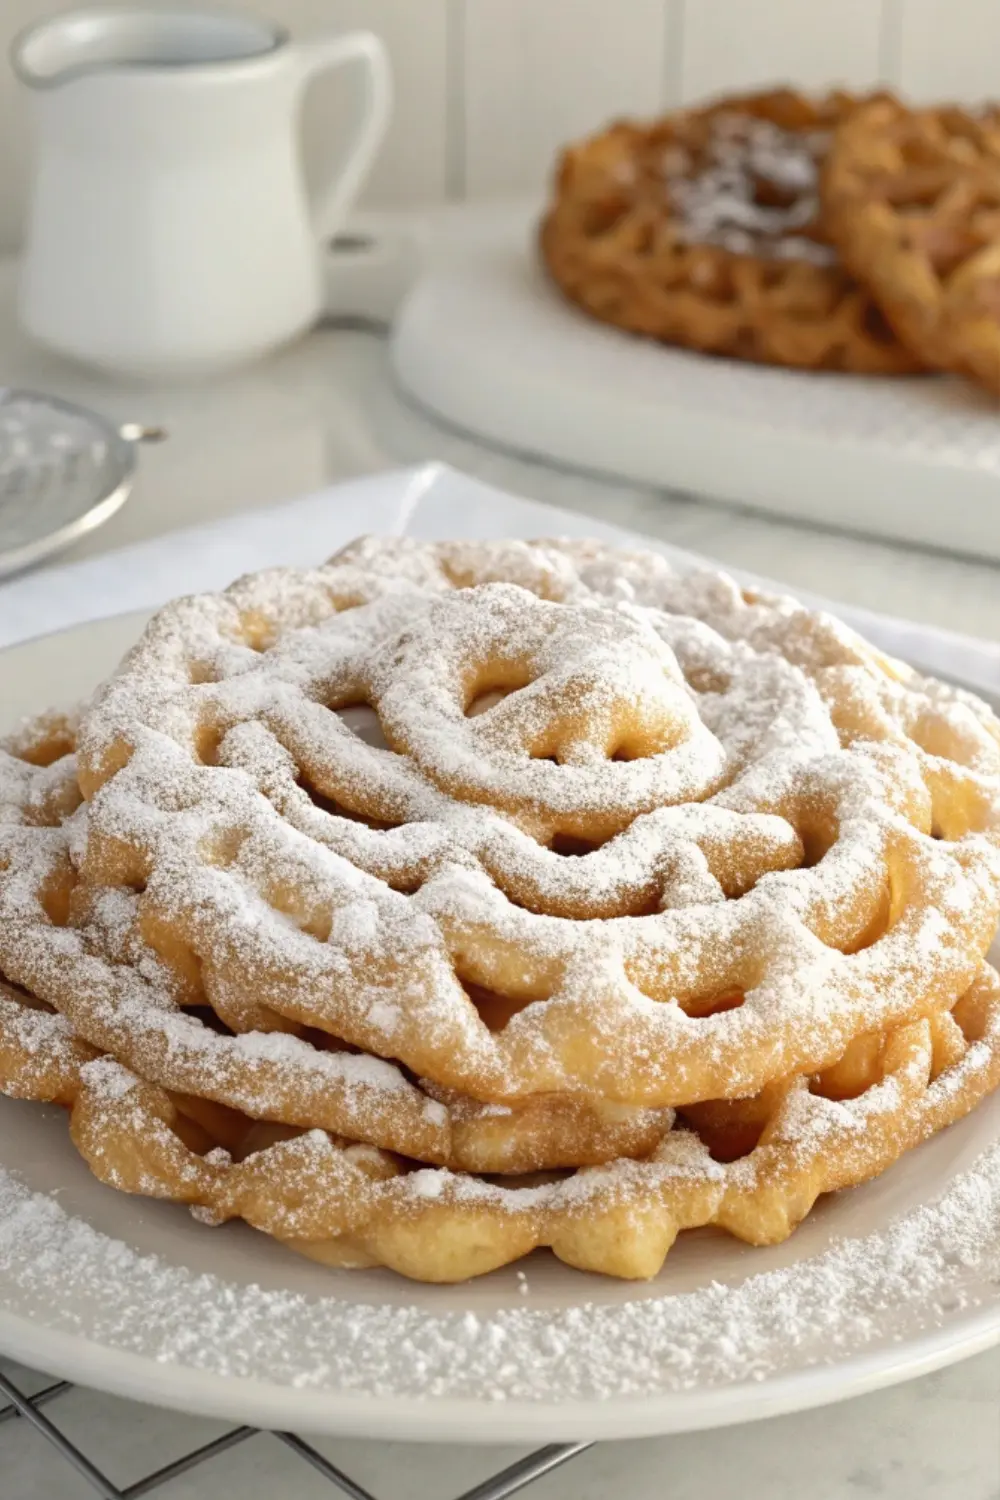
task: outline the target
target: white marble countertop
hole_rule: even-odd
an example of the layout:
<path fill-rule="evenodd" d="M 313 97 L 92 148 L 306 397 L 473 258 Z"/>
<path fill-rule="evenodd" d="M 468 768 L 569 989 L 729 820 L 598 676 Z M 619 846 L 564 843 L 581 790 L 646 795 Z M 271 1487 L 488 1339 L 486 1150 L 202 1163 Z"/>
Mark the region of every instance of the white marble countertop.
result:
<path fill-rule="evenodd" d="M 598 516 L 826 596 L 974 634 L 996 636 L 1000 628 L 1000 566 L 800 526 L 682 496 L 561 472 L 542 464 L 492 450 L 435 424 L 398 395 L 392 384 L 385 341 L 366 332 L 326 328 L 259 366 L 210 385 L 175 388 L 120 386 L 87 374 L 31 346 L 17 330 L 13 315 L 13 267 L 0 261 L 0 379 L 76 400 L 116 418 L 166 427 L 168 441 L 142 449 L 139 475 L 129 503 L 104 528 L 87 536 L 60 560 L 84 557 L 196 522 L 275 502 L 357 474 L 438 458 L 529 497 Z"/>
<path fill-rule="evenodd" d="M 533 1500 L 744 1500 L 996 1500 L 1000 1492 L 1000 1360 L 990 1353 L 910 1384 L 812 1412 L 708 1433 L 597 1446 L 522 1492 Z M 185 1417 L 76 1389 L 47 1409 L 50 1416 L 123 1487 L 225 1431 L 225 1424 Z M 522 1449 L 424 1446 L 317 1438 L 314 1446 L 379 1500 L 449 1500 L 513 1461 Z M 169 1500 L 335 1500 L 336 1491 L 271 1436 L 261 1434 L 154 1493 Z M 0 1491 L 6 1500 L 86 1500 L 94 1493 L 22 1420 L 0 1427 Z M 23 1377 L 26 1390 L 38 1389 L 44 1382 Z"/>
<path fill-rule="evenodd" d="M 96 380 L 27 346 L 13 325 L 10 267 L 0 267 L 0 345 L 4 381 L 78 399 L 115 417 L 166 426 L 169 440 L 142 453 L 139 479 L 130 502 L 105 528 L 85 538 L 66 558 L 83 557 L 199 521 L 280 500 L 345 477 L 437 457 L 517 492 L 602 517 L 832 597 L 980 635 L 995 635 L 1000 627 L 1000 569 L 987 564 L 928 554 L 786 524 L 676 496 L 556 472 L 543 465 L 491 451 L 438 427 L 403 402 L 391 387 L 384 341 L 366 332 L 325 329 L 264 365 L 212 386 L 169 390 L 124 388 Z M 615 1491 L 631 1500 L 689 1500 L 709 1494 L 720 1500 L 835 1500 L 876 1496 L 891 1500 L 993 1500 L 1000 1498 L 1000 1350 L 908 1385 L 820 1411 L 721 1432 L 596 1448 L 528 1492 L 539 1500 L 598 1500 Z M 218 1425 L 75 1390 L 50 1409 L 58 1423 L 123 1485 L 214 1436 Z M 513 1459 L 512 1451 L 320 1441 L 317 1446 L 382 1500 L 456 1494 Z M 157 1492 L 172 1500 L 270 1500 L 278 1493 L 300 1500 L 330 1496 L 331 1487 L 274 1439 L 261 1435 Z M 21 1420 L 0 1425 L 0 1495 L 6 1500 L 79 1500 L 94 1492 Z M 43 1381 L 19 1372 L 29 1390 Z"/>

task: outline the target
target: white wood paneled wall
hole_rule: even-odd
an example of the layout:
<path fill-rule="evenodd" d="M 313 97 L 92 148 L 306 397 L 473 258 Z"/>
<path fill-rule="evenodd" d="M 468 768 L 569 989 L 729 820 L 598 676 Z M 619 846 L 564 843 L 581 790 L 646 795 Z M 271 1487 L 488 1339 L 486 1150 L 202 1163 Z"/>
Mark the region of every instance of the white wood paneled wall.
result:
<path fill-rule="evenodd" d="M 836 83 L 863 86 L 880 77 L 882 69 L 881 51 L 882 8 L 877 0 L 774 0 L 762 5 L 753 0 L 685 0 L 679 32 L 681 95 L 687 101 L 735 88 L 753 87 L 790 79 L 809 89 Z"/>
<path fill-rule="evenodd" d="M 1000 94 L 1000 0 L 231 0 L 275 17 L 298 33 L 366 26 L 381 32 L 390 50 L 396 75 L 396 115 L 391 133 L 368 189 L 368 201 L 404 205 L 456 198 L 539 192 L 559 143 L 595 128 L 614 114 L 645 114 L 719 90 L 790 80 L 813 88 L 839 82 L 861 88 L 883 80 L 919 99 L 950 97 L 970 101 Z M 24 103 L 8 69 L 0 72 L 0 251 L 17 245 L 28 166 Z M 306 160 L 314 171 L 337 133 L 346 105 L 343 82 L 317 86 L 306 109 Z M 0 0 L 0 48 L 4 51 L 18 29 L 60 7 L 60 0 Z"/>
<path fill-rule="evenodd" d="M 513 192 L 540 185 L 560 144 L 594 128 L 595 124 L 617 114 L 654 112 L 663 102 L 669 8 L 660 0 L 530 0 L 467 0 L 461 12 L 460 65 L 457 71 L 464 98 L 464 190 L 470 195 Z"/>
<path fill-rule="evenodd" d="M 1000 3 L 983 0 L 905 0 L 898 17 L 891 17 L 887 41 L 894 73 L 908 93 L 919 99 L 930 100 L 940 97 L 979 99 L 1000 96 Z"/>

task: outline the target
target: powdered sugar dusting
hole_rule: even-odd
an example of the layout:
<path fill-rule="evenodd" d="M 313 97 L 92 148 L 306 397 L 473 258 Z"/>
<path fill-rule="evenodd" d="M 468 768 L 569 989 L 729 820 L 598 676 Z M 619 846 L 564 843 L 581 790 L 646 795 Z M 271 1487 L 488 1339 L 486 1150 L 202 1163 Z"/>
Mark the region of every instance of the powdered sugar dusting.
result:
<path fill-rule="evenodd" d="M 396 1264 L 379 1240 L 386 1208 L 457 1223 L 481 1214 L 555 1248 L 568 1222 L 608 1205 L 631 1214 L 643 1190 L 676 1213 L 665 1230 L 717 1221 L 746 1238 L 745 1203 L 781 1165 L 805 1178 L 824 1156 L 841 1171 L 815 1175 L 812 1195 L 861 1179 L 974 1104 L 995 1082 L 997 1003 L 969 990 L 997 907 L 1000 729 L 984 708 L 924 684 L 839 625 L 788 600 L 743 592 L 723 574 L 676 575 L 654 554 L 613 553 L 595 544 L 410 545 L 363 542 L 316 573 L 264 575 L 163 611 L 86 719 L 79 773 L 89 806 L 64 805 L 59 763 L 0 762 L 1 853 L 0 958 L 12 979 L 62 1011 L 86 1039 L 156 1083 L 311 1132 L 229 1164 L 179 1160 L 186 1197 L 220 1221 L 243 1177 L 280 1186 L 293 1158 L 305 1184 L 339 1182 L 312 1227 L 293 1202 L 278 1237 L 334 1247 L 365 1223 L 364 1255 Z M 687 1129 L 572 1177 L 503 1184 L 468 1171 L 362 1172 L 322 1131 L 366 1140 L 423 1164 L 467 1165 L 452 1152 L 450 1126 L 476 1124 L 469 1099 L 451 1115 L 456 1092 L 504 1108 L 533 1093 L 587 1087 L 615 1106 L 653 1108 L 743 1097 L 776 1080 L 821 1072 L 860 1034 L 889 1027 L 884 1068 L 858 1096 L 814 1098 L 805 1075 L 788 1084 L 757 1151 L 727 1168 Z M 88 1102 L 141 1140 L 164 1127 L 116 1062 L 82 1068 Z M 361 702 L 379 718 L 384 743 L 338 715 Z M 971 993 L 990 1034 L 940 1010 Z M 76 878 L 69 927 L 43 909 Z M 106 1180 L 127 1186 L 98 1141 L 88 1157 Z M 138 1190 L 178 1196 L 150 1170 Z M 514 1013 L 488 1025 L 497 1000 Z"/>
<path fill-rule="evenodd" d="M 0 1171 L 0 1306 L 67 1333 L 81 1333 L 106 1346 L 229 1379 L 258 1378 L 277 1385 L 387 1397 L 553 1402 L 667 1394 L 769 1379 L 779 1374 L 842 1361 L 884 1341 L 905 1339 L 995 1301 L 1000 1272 L 1000 1145 L 993 1145 L 933 1203 L 919 1207 L 865 1238 L 840 1240 L 818 1256 L 726 1286 L 717 1282 L 687 1294 L 639 1297 L 619 1304 L 540 1309 L 525 1304 L 478 1311 L 359 1302 L 242 1285 L 189 1271 L 110 1239 Z"/>
<path fill-rule="evenodd" d="M 948 976 L 956 994 L 969 980 L 967 935 L 1000 882 L 996 844 L 965 825 L 929 839 L 930 804 L 956 805 L 958 784 L 996 800 L 1000 753 L 993 725 L 957 699 L 930 695 L 908 669 L 884 660 L 848 629 L 787 599 L 745 594 L 722 573 L 676 574 L 661 557 L 581 543 L 419 544 L 368 538 L 312 574 L 263 574 L 214 597 L 183 601 L 160 615 L 85 722 L 84 761 L 93 768 L 116 742 L 129 745 L 129 762 L 98 789 L 89 808 L 90 831 L 151 866 L 144 900 L 205 955 L 204 982 L 211 1004 L 240 1031 L 264 1024 L 226 976 L 255 972 L 276 1011 L 489 1101 L 578 1086 L 650 1106 L 756 1090 L 776 1069 L 807 1071 L 833 1061 L 860 1026 L 884 1026 L 913 1012 L 919 987 Z M 922 894 L 875 943 L 865 935 L 885 891 L 889 862 L 922 870 Z M 530 1003 L 492 1034 L 466 995 L 467 982 Z M 572 1061 L 557 1040 L 560 1007 L 609 1041 Z M 376 711 L 389 745 L 359 734 L 334 711 L 363 703 Z M 745 994 L 740 1008 L 691 1019 L 696 1000 L 734 989 Z M 838 836 L 817 863 L 803 845 L 817 817 Z M 598 845 L 566 858 L 557 840 L 581 836 Z M 470 700 L 500 687 L 506 694 L 471 718 Z"/>
<path fill-rule="evenodd" d="M 810 261 L 821 266 L 835 263 L 836 251 L 812 234 L 819 216 L 818 171 L 831 139 L 828 131 L 786 131 L 771 121 L 736 112 L 720 114 L 711 121 L 706 166 L 691 174 L 676 169 L 686 164 L 676 161 L 676 151 L 668 151 L 664 164 L 672 205 L 678 213 L 681 236 L 693 243 L 716 244 L 731 252 Z"/>

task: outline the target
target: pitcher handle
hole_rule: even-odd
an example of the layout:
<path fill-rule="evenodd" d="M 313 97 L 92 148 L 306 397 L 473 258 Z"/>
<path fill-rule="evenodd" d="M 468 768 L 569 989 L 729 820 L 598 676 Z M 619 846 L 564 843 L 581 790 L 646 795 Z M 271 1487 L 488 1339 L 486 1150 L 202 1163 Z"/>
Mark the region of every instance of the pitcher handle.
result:
<path fill-rule="evenodd" d="M 390 120 L 392 101 L 392 78 L 387 52 L 380 38 L 371 32 L 361 30 L 344 34 L 304 40 L 297 45 L 302 82 L 305 86 L 320 74 L 350 63 L 362 63 L 364 72 L 364 93 L 351 144 L 343 161 L 335 164 L 326 182 L 318 191 L 314 208 L 314 223 L 318 238 L 325 239 L 334 235 L 341 226 L 342 216 L 356 196 L 371 167 Z"/>

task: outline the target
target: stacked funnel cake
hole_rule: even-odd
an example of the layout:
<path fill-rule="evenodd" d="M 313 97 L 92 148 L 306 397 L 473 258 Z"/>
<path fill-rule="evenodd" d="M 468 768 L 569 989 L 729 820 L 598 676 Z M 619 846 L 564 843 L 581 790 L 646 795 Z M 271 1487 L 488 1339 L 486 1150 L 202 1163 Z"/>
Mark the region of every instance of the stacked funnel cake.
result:
<path fill-rule="evenodd" d="M 713 354 L 801 369 L 829 369 L 868 374 L 904 374 L 924 367 L 918 352 L 897 337 L 852 261 L 853 275 L 845 268 L 832 241 L 820 199 L 820 175 L 837 127 L 854 115 L 860 101 L 842 92 L 814 100 L 787 89 L 729 97 L 645 123 L 621 122 L 568 147 L 561 155 L 540 236 L 542 256 L 553 280 L 570 299 L 601 320 L 647 336 Z"/>
<path fill-rule="evenodd" d="M 1000 305 L 996 291 L 1000 257 L 1000 110 L 996 105 L 974 112 L 951 106 L 912 110 L 893 98 L 873 99 L 843 122 L 825 167 L 823 189 L 827 220 L 845 261 L 871 290 L 902 341 L 928 366 L 967 375 L 1000 396 Z"/>
<path fill-rule="evenodd" d="M 928 369 L 964 373 L 1000 395 L 1000 303 L 995 292 L 1000 255 L 1000 109 L 913 108 L 887 94 L 858 99 L 840 91 L 817 99 L 782 89 L 720 99 L 645 123 L 621 122 L 570 146 L 561 155 L 540 235 L 542 257 L 556 286 L 591 315 L 630 331 L 700 351 L 795 368 L 893 375 Z"/>
<path fill-rule="evenodd" d="M 268 572 L 162 610 L 79 723 L 55 716 L 29 724 L 0 754 L 0 1079 L 7 1092 L 69 1106 L 73 1140 L 99 1178 L 121 1189 L 185 1202 L 207 1223 L 238 1217 L 330 1266 L 382 1265 L 429 1282 L 473 1277 L 546 1245 L 570 1265 L 628 1278 L 655 1275 L 680 1229 L 713 1224 L 757 1245 L 784 1239 L 822 1194 L 868 1179 L 980 1101 L 1000 1080 L 1000 982 L 984 960 L 1000 914 L 1000 726 L 985 705 L 882 656 L 842 625 L 785 599 L 745 593 L 721 573 L 678 574 L 658 555 L 572 542 L 451 544 L 363 539 L 314 572 Z"/>

